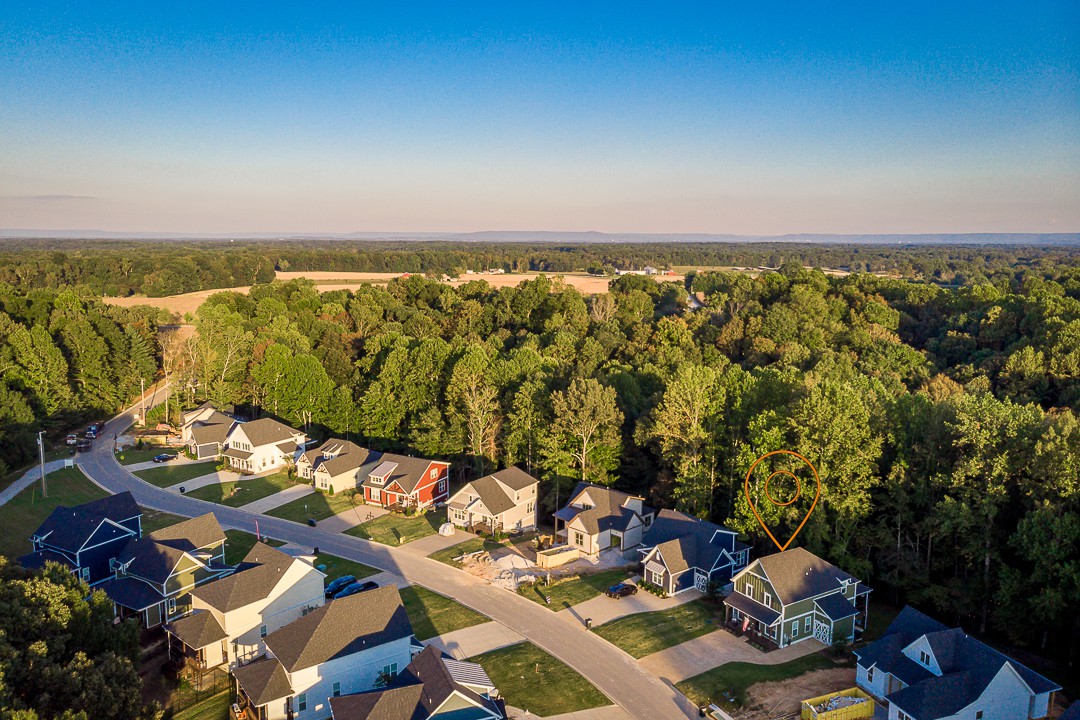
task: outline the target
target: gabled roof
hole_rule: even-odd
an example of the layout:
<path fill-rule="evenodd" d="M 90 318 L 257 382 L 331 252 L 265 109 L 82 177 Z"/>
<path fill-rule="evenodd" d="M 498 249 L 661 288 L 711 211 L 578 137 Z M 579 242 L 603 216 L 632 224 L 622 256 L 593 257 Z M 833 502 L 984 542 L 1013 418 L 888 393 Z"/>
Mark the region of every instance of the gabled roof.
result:
<path fill-rule="evenodd" d="M 834 622 L 857 615 L 858 611 L 854 604 L 840 593 L 835 593 L 815 600 L 815 604 L 828 618 Z"/>
<path fill-rule="evenodd" d="M 539 483 L 539 480 L 514 465 L 490 474 L 500 482 L 516 491 L 521 491 Z"/>
<path fill-rule="evenodd" d="M 43 568 L 46 562 L 56 562 L 73 569 L 76 567 L 73 561 L 66 556 L 58 552 L 46 549 L 47 550 L 37 551 L 19 557 L 17 561 L 24 569 L 31 570 Z"/>
<path fill-rule="evenodd" d="M 376 488 L 385 488 L 396 482 L 405 493 L 411 493 L 426 479 L 426 472 L 431 463 L 440 461 L 372 451 L 369 455 L 364 467 L 360 471 L 363 485 Z M 392 463 L 396 465 L 382 484 L 371 483 L 369 475 L 384 463 Z"/>
<path fill-rule="evenodd" d="M 950 629 L 907 606 L 889 627 L 883 637 L 856 652 L 861 666 L 866 667 L 876 666 L 907 683 L 907 687 L 891 694 L 886 698 L 909 714 L 922 720 L 932 720 L 949 716 L 976 701 L 994 678 L 1007 665 L 1037 694 L 1060 690 L 1056 684 L 957 628 Z M 942 674 L 938 676 L 903 654 L 903 650 L 924 637 L 933 652 Z"/>
<path fill-rule="evenodd" d="M 517 467 L 511 467 L 474 480 L 468 484 L 475 492 L 488 511 L 494 515 L 498 515 L 517 506 L 517 502 L 507 493 L 506 486 L 513 492 L 519 492 L 540 482 Z"/>
<path fill-rule="evenodd" d="M 234 676 L 250 700 L 257 706 L 264 705 L 272 701 L 291 696 L 293 692 L 288 676 L 281 664 L 276 658 L 264 658 L 236 668 L 232 671 Z"/>
<path fill-rule="evenodd" d="M 73 507 L 57 506 L 34 533 L 35 537 L 42 538 L 46 544 L 72 553 L 78 552 L 105 519 L 118 523 L 142 515 L 130 491 L 126 491 Z M 113 536 L 102 541 L 133 534 L 111 525 L 107 531 Z"/>
<path fill-rule="evenodd" d="M 747 615 L 770 626 L 782 615 L 777 611 L 762 604 L 739 592 L 733 592 L 724 598 L 724 604 L 734 608 Z"/>
<path fill-rule="evenodd" d="M 426 720 L 430 717 L 420 700 L 424 690 L 423 684 L 410 684 L 393 687 L 381 690 L 329 698 L 333 720 Z"/>
<path fill-rule="evenodd" d="M 227 638 L 227 634 L 210 611 L 199 609 L 166 625 L 165 629 L 189 647 L 194 649 L 198 649 Z"/>
<path fill-rule="evenodd" d="M 662 509 L 644 535 L 643 544 L 658 547 L 669 572 L 678 573 L 693 567 L 708 571 L 714 567 L 725 550 L 732 551 L 745 550 L 747 546 L 737 541 L 733 532 L 721 526 L 676 511 Z"/>
<path fill-rule="evenodd" d="M 303 562 L 261 542 L 256 542 L 232 574 L 193 589 L 191 594 L 218 610 L 225 613 L 267 598 L 294 562 Z"/>
<path fill-rule="evenodd" d="M 346 656 L 399 639 L 412 637 L 413 631 L 396 586 L 392 585 L 332 601 L 265 637 L 265 644 L 286 669 L 291 672 L 323 663 L 333 658 Z"/>
<path fill-rule="evenodd" d="M 293 440 L 294 436 L 303 433 L 271 418 L 263 418 L 242 424 L 237 427 L 242 429 L 252 446 L 260 446 L 281 443 L 288 440 Z"/>
<path fill-rule="evenodd" d="M 118 562 L 127 566 L 127 573 L 161 584 L 165 582 L 185 554 L 192 554 L 199 550 L 225 540 L 225 535 L 212 512 L 156 531 L 146 536 L 129 540 L 117 557 Z M 230 567 L 208 565 L 211 570 L 229 571 Z"/>
<path fill-rule="evenodd" d="M 640 517 L 636 511 L 624 506 L 634 496 L 606 487 L 589 483 L 578 483 L 570 497 L 570 503 L 576 501 L 581 494 L 587 491 L 590 499 L 595 505 L 590 509 L 582 510 L 568 506 L 555 513 L 555 517 L 568 522 L 579 520 L 590 535 L 594 535 L 606 530 L 626 531 L 636 517 Z M 650 510 L 643 507 L 647 514 Z"/>
<path fill-rule="evenodd" d="M 231 417 L 215 410 L 210 416 L 203 420 L 196 421 L 192 424 L 190 432 L 192 438 L 195 443 L 200 445 L 217 443 L 222 445 L 236 421 Z"/>
<path fill-rule="evenodd" d="M 841 581 L 857 581 L 854 577 L 832 564 L 801 548 L 795 548 L 763 557 L 756 561 L 767 576 L 781 602 L 786 605 L 841 589 Z"/>
<path fill-rule="evenodd" d="M 158 530 L 145 536 L 154 542 L 189 552 L 204 548 L 224 541 L 226 537 L 215 515 L 211 512 Z"/>
<path fill-rule="evenodd" d="M 127 577 L 109 579 L 96 587 L 101 590 L 115 603 L 133 610 L 139 611 L 155 605 L 163 601 L 164 596 L 157 592 L 148 584 L 138 579 Z"/>

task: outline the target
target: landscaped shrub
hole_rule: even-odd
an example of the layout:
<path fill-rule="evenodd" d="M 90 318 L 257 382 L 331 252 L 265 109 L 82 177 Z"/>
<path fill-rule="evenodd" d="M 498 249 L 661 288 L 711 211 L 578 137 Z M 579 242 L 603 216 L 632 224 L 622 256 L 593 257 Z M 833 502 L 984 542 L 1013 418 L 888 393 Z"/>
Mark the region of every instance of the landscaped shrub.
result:
<path fill-rule="evenodd" d="M 667 598 L 668 596 L 666 592 L 661 587 L 643 580 L 638 583 L 638 587 L 660 598 Z"/>

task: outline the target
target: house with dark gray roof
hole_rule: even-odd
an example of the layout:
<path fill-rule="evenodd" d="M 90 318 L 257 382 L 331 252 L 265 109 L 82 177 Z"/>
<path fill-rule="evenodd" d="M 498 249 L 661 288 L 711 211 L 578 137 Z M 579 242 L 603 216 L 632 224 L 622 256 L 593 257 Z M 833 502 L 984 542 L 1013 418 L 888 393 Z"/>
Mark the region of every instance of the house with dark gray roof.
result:
<path fill-rule="evenodd" d="M 229 433 L 238 421 L 229 414 L 220 411 L 208 402 L 203 405 L 182 415 L 181 435 L 183 442 L 191 454 L 200 459 L 215 458 L 220 455 Z"/>
<path fill-rule="evenodd" d="M 517 467 L 510 467 L 467 483 L 448 500 L 448 518 L 453 524 L 466 529 L 488 533 L 499 532 L 518 532 L 535 529 L 537 524 L 537 496 L 538 480 Z"/>
<path fill-rule="evenodd" d="M 111 563 L 120 553 L 129 540 L 141 537 L 141 511 L 130 492 L 123 492 L 73 507 L 57 506 L 34 532 L 30 539 L 34 551 L 19 558 L 19 564 L 28 569 L 36 569 L 51 561 L 67 566 L 76 575 L 91 585 L 96 585 L 112 577 Z"/>
<path fill-rule="evenodd" d="M 233 669 L 238 707 L 261 720 L 320 720 L 330 717 L 330 699 L 374 689 L 396 675 L 411 662 L 416 645 L 411 625 L 396 586 L 385 587 L 334 600 L 269 634 L 264 638 L 265 656 Z"/>
<path fill-rule="evenodd" d="M 732 578 L 733 590 L 724 600 L 729 629 L 747 635 L 767 649 L 780 648 L 813 638 L 828 645 L 840 641 L 853 642 L 857 632 L 865 628 L 871 587 L 832 564 L 801 548 L 793 548 L 754 560 Z"/>
<path fill-rule="evenodd" d="M 112 601 L 119 617 L 139 616 L 145 627 L 153 627 L 187 612 L 190 607 L 190 592 L 197 586 L 232 572 L 234 568 L 224 563 L 225 536 L 213 513 L 208 513 L 156 531 L 140 538 L 130 538 L 112 563 L 114 576 L 101 583 L 100 587 Z"/>
<path fill-rule="evenodd" d="M 1002 720 L 1043 718 L 1049 715 L 1060 686 L 957 628 L 949 628 L 907 605 L 879 639 L 853 652 L 858 660 L 856 681 L 858 686 L 873 696 L 886 707 L 889 720 L 934 720 L 957 719 Z"/>
<path fill-rule="evenodd" d="M 648 531 L 644 535 L 642 553 L 642 578 L 670 595 L 693 589 L 706 593 L 711 585 L 721 587 L 728 584 L 733 576 L 748 565 L 750 547 L 739 541 L 735 532 L 721 526 L 672 510 L 663 509 L 658 512 Z"/>
<path fill-rule="evenodd" d="M 262 418 L 248 422 L 235 424 L 227 434 L 223 447 L 222 453 L 234 470 L 243 473 L 260 473 L 281 469 L 292 465 L 308 441 L 306 434 L 271 418 Z"/>
<path fill-rule="evenodd" d="M 554 514 L 557 537 L 583 554 L 595 558 L 601 551 L 612 548 L 622 551 L 629 550 L 639 546 L 655 515 L 653 509 L 645 505 L 642 497 L 634 496 L 603 486 L 587 483 L 579 483 L 571 494 L 567 505 Z"/>
<path fill-rule="evenodd" d="M 293 556 L 257 541 L 233 573 L 191 589 L 190 611 L 164 626 L 168 635 L 170 655 L 174 662 L 204 670 L 227 665 L 231 667 L 262 655 L 266 651 L 262 638 L 324 604 L 324 574 L 313 567 L 311 558 Z"/>
<path fill-rule="evenodd" d="M 431 720 L 441 718 L 445 720 L 505 720 L 505 708 L 487 674 L 479 664 L 455 660 L 429 645 L 412 659 L 409 665 L 382 689 L 329 699 L 333 720 Z"/>

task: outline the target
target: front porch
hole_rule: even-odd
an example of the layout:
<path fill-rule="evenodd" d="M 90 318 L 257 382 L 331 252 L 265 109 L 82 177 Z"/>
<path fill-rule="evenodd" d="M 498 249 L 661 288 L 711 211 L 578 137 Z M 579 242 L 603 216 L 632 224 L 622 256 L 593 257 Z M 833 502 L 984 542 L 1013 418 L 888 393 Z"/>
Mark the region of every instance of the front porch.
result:
<path fill-rule="evenodd" d="M 745 637 L 748 643 L 766 653 L 781 649 L 777 641 L 760 631 L 761 624 L 748 618 L 744 618 L 740 620 L 730 619 L 724 623 L 723 628 L 737 637 Z"/>

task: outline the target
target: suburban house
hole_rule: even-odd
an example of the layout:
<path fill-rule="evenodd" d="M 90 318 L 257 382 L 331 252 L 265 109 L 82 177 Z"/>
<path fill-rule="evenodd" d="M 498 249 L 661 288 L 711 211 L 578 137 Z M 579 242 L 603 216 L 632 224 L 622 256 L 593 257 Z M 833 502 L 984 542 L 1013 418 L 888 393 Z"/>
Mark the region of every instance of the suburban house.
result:
<path fill-rule="evenodd" d="M 224 563 L 225 536 L 213 513 L 208 513 L 151 533 L 141 538 L 130 538 L 113 562 L 114 576 L 99 585 L 113 602 L 118 617 L 140 616 L 145 627 L 154 627 L 189 610 L 191 602 L 190 592 L 197 586 L 214 580 L 232 572 L 234 568 Z"/>
<path fill-rule="evenodd" d="M 237 423 L 229 432 L 225 441 L 223 453 L 232 468 L 243 473 L 259 473 L 283 468 L 292 464 L 297 455 L 297 450 L 307 443 L 307 435 L 271 418 L 263 418 L 245 423 Z"/>
<path fill-rule="evenodd" d="M 130 492 L 123 492 L 74 507 L 57 506 L 31 536 L 33 551 L 19 558 L 19 564 L 28 569 L 40 568 L 48 561 L 58 562 L 70 568 L 72 572 L 91 585 L 97 585 L 113 576 L 111 563 L 120 553 L 129 540 L 141 537 L 141 512 Z"/>
<path fill-rule="evenodd" d="M 535 529 L 537 524 L 537 491 L 539 480 L 514 466 L 467 483 L 448 500 L 448 518 L 454 524 L 462 528 L 490 533 L 497 532 L 516 532 Z"/>
<path fill-rule="evenodd" d="M 747 634 L 767 648 L 781 648 L 811 638 L 830 644 L 839 641 L 854 641 L 856 631 L 865 628 L 870 587 L 828 562 L 801 548 L 794 548 L 755 560 L 733 577 L 733 592 L 724 599 L 728 614 L 729 628 L 741 634 Z"/>
<path fill-rule="evenodd" d="M 174 661 L 190 663 L 201 670 L 245 662 L 265 653 L 262 638 L 324 604 L 324 574 L 314 568 L 308 559 L 288 555 L 261 542 L 257 541 L 233 573 L 192 589 L 189 613 L 165 625 L 169 640 L 170 655 Z"/>
<path fill-rule="evenodd" d="M 904 608 L 879 639 L 855 651 L 858 660 L 856 680 L 858 686 L 887 706 L 889 720 L 924 720 L 965 719 L 994 720 L 1043 718 L 1049 716 L 1054 702 L 1054 693 L 1062 689 L 1058 685 L 956 628 L 949 628 L 909 606 Z"/>
<path fill-rule="evenodd" d="M 449 463 L 382 452 L 363 448 L 349 441 L 331 438 L 317 448 L 305 451 L 297 458 L 297 472 L 299 476 L 312 481 L 316 489 L 328 492 L 340 492 L 344 490 L 362 489 L 366 503 L 387 507 L 397 506 L 421 508 L 447 500 Z"/>
<path fill-rule="evenodd" d="M 478 664 L 455 660 L 441 653 L 432 646 L 428 646 L 411 660 L 409 665 L 391 681 L 385 689 L 330 698 L 332 720 L 505 720 L 505 712 L 496 690 L 483 668 Z"/>
<path fill-rule="evenodd" d="M 242 720 L 319 720 L 331 717 L 329 699 L 376 688 L 385 683 L 411 662 L 415 642 L 411 625 L 396 587 L 388 586 L 332 601 L 264 637 L 266 656 L 232 670 Z"/>
<path fill-rule="evenodd" d="M 565 540 L 568 545 L 591 557 L 597 557 L 602 550 L 615 548 L 625 551 L 641 544 L 645 532 L 653 521 L 655 511 L 644 505 L 644 499 L 602 486 L 588 483 L 579 483 L 571 495 L 567 505 L 555 513 L 556 536 Z"/>
<path fill-rule="evenodd" d="M 182 415 L 181 437 L 184 444 L 192 455 L 198 459 L 216 458 L 220 455 L 229 433 L 238 422 L 233 417 L 218 410 L 208 402 L 203 405 Z"/>
<path fill-rule="evenodd" d="M 737 540 L 737 533 L 721 526 L 675 511 L 666 509 L 659 511 L 643 539 L 642 578 L 647 582 L 659 587 L 671 595 L 691 589 L 707 592 L 710 585 L 722 587 L 728 584 L 733 576 L 748 565 L 750 547 Z"/>

